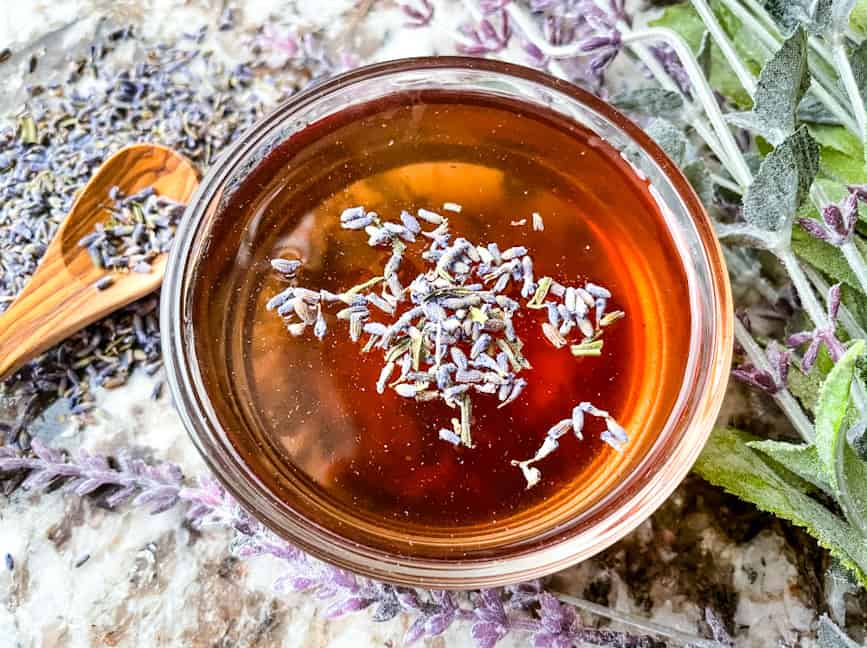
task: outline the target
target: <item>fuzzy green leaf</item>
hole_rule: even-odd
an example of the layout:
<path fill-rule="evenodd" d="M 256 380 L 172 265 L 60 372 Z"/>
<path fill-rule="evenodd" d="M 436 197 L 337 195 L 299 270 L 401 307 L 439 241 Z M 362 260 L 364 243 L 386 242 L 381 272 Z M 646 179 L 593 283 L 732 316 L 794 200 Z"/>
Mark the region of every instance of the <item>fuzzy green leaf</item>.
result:
<path fill-rule="evenodd" d="M 845 12 L 847 18 L 854 0 L 779 0 L 765 0 L 765 8 L 783 32 L 788 35 L 801 26 L 812 34 L 823 35 L 837 23 L 835 19 L 836 14 Z"/>
<path fill-rule="evenodd" d="M 683 99 L 679 93 L 656 87 L 647 87 L 621 93 L 611 99 L 611 103 L 621 110 L 649 115 L 655 117 L 665 117 L 669 118 L 682 109 L 683 105 Z"/>
<path fill-rule="evenodd" d="M 815 422 L 816 436 L 815 444 L 826 480 L 837 493 L 838 485 L 835 470 L 838 443 L 846 442 L 842 425 L 849 408 L 851 386 L 857 360 L 863 354 L 865 345 L 864 341 L 858 341 L 852 345 L 829 373 L 821 387 L 816 408 L 816 418 Z"/>
<path fill-rule="evenodd" d="M 863 159 L 863 148 L 860 140 L 847 129 L 841 126 L 837 126 L 817 124 L 813 124 L 808 127 L 811 135 L 824 148 L 829 148 L 839 153 L 858 159 Z"/>
<path fill-rule="evenodd" d="M 849 52 L 849 59 L 855 79 L 861 95 L 865 102 L 867 102 L 867 41 L 864 41 Z"/>
<path fill-rule="evenodd" d="M 793 472 L 801 478 L 824 492 L 831 494 L 831 489 L 814 445 L 797 444 L 768 440 L 747 443 L 750 447 L 763 453 Z"/>
<path fill-rule="evenodd" d="M 820 617 L 817 633 L 817 639 L 816 648 L 864 648 L 860 645 L 852 640 L 826 615 Z"/>
<path fill-rule="evenodd" d="M 709 208 L 713 205 L 714 199 L 714 189 L 713 182 L 707 169 L 704 160 L 696 159 L 683 165 L 681 169 L 704 205 Z"/>
<path fill-rule="evenodd" d="M 772 467 L 759 453 L 747 445 L 758 438 L 740 431 L 723 429 L 714 431 L 693 469 L 703 478 L 765 511 L 776 515 L 806 529 L 824 547 L 846 567 L 853 571 L 862 584 L 867 585 L 867 544 L 857 531 L 846 522 L 801 490 L 792 485 L 791 480 L 784 477 L 786 469 L 781 466 Z"/>
<path fill-rule="evenodd" d="M 807 195 L 818 170 L 819 147 L 809 134 L 806 127 L 801 127 L 764 158 L 756 175 L 744 198 L 744 210 L 743 215 L 746 222 L 762 230 L 779 231 L 789 227 L 801 204 Z"/>
<path fill-rule="evenodd" d="M 796 396 L 801 403 L 809 412 L 813 412 L 817 401 L 819 391 L 823 378 L 818 366 L 814 366 L 808 374 L 804 374 L 798 366 L 791 366 L 789 370 L 788 381 L 789 389 L 792 394 Z"/>
<path fill-rule="evenodd" d="M 794 132 L 797 125 L 797 115 L 798 107 L 811 82 L 807 56 L 807 36 L 803 29 L 797 29 L 783 44 L 761 71 L 754 96 L 754 106 L 751 111 L 743 113 L 733 113 L 728 116 L 729 121 L 741 127 L 755 131 L 775 146 L 782 142 Z"/>
<path fill-rule="evenodd" d="M 850 14 L 850 26 L 856 33 L 867 34 L 867 0 L 856 0 L 855 4 L 851 13 Z"/>
<path fill-rule="evenodd" d="M 658 118 L 652 120 L 645 129 L 645 132 L 656 142 L 678 167 L 682 166 L 686 159 L 689 146 L 689 142 L 683 131 L 667 120 Z"/>
<path fill-rule="evenodd" d="M 818 124 L 810 124 L 809 129 L 811 134 L 821 146 L 820 161 L 820 166 L 822 173 L 838 182 L 846 184 L 861 184 L 867 181 L 867 169 L 863 147 L 861 141 L 844 127 Z"/>

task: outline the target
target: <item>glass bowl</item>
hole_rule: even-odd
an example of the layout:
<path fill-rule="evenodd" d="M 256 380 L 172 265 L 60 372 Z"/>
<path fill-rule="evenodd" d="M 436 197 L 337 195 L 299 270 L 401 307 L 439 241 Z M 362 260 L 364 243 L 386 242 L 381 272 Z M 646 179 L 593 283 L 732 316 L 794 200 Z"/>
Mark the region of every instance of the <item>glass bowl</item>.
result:
<path fill-rule="evenodd" d="M 188 207 L 171 252 L 163 288 L 161 312 L 165 361 L 173 398 L 184 425 L 214 474 L 243 507 L 282 537 L 316 557 L 361 574 L 396 583 L 439 588 L 476 588 L 514 583 L 550 574 L 591 556 L 620 539 L 652 514 L 685 477 L 704 445 L 720 409 L 728 377 L 732 350 L 732 303 L 726 270 L 712 224 L 686 179 L 662 151 L 641 129 L 600 99 L 568 83 L 530 69 L 494 61 L 455 57 L 398 60 L 362 68 L 315 86 L 292 97 L 239 138 L 210 169 Z M 207 392 L 200 370 L 191 315 L 192 284 L 197 262 L 208 250 L 209 233 L 228 198 L 273 149 L 310 124 L 364 102 L 399 93 L 414 94 L 425 90 L 472 92 L 543 107 L 588 128 L 627 158 L 638 175 L 645 175 L 679 254 L 688 285 L 691 329 L 688 359 L 674 407 L 651 421 L 657 432 L 624 459 L 618 459 L 593 488 L 593 496 L 565 517 L 532 519 L 511 529 L 506 525 L 484 534 L 413 536 L 368 524 L 336 511 L 313 519 L 305 506 L 290 506 L 256 477 L 227 437 L 213 406 L 225 394 Z M 653 412 L 652 396 L 644 395 L 646 411 Z"/>

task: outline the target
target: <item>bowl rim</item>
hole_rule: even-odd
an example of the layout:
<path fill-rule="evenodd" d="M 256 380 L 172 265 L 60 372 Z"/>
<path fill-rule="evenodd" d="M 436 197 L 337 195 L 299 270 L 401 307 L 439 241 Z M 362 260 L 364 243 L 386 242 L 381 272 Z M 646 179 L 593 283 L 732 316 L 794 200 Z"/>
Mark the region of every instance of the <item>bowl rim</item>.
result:
<path fill-rule="evenodd" d="M 605 101 L 573 84 L 534 69 L 502 61 L 455 56 L 398 59 L 365 66 L 315 84 L 288 98 L 249 128 L 220 157 L 207 172 L 190 201 L 178 230 L 166 269 L 160 315 L 167 380 L 177 411 L 186 430 L 211 472 L 236 501 L 273 532 L 319 559 L 373 578 L 407 585 L 454 589 L 464 589 L 511 584 L 547 575 L 594 555 L 619 540 L 648 518 L 670 495 L 689 472 L 707 440 L 721 408 L 733 351 L 733 301 L 724 257 L 711 220 L 686 177 L 649 135 Z M 290 120 L 293 114 L 313 100 L 359 82 L 402 72 L 445 69 L 474 70 L 528 81 L 561 94 L 603 117 L 639 146 L 659 168 L 673 188 L 696 229 L 714 293 L 710 302 L 715 310 L 707 317 L 715 323 L 703 394 L 686 424 L 689 433 L 683 434 L 656 473 L 625 498 L 626 513 L 613 520 L 610 513 L 590 525 L 596 542 L 580 547 L 575 546 L 578 535 L 555 536 L 552 542 L 513 557 L 478 558 L 471 561 L 432 559 L 393 554 L 354 543 L 296 513 L 294 522 L 308 528 L 309 536 L 288 529 L 261 507 L 269 493 L 257 492 L 255 485 L 231 478 L 226 472 L 239 474 L 226 447 L 217 449 L 215 432 L 207 427 L 208 398 L 196 377 L 183 344 L 192 332 L 192 323 L 182 316 L 189 287 L 183 281 L 191 259 L 190 248 L 201 220 L 225 187 L 227 178 L 247 153 L 255 148 L 275 126 Z"/>

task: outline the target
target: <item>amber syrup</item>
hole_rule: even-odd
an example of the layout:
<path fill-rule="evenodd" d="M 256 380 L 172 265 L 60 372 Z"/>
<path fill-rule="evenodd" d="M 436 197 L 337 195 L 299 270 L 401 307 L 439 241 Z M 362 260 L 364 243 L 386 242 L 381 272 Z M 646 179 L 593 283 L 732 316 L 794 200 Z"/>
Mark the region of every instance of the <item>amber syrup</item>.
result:
<path fill-rule="evenodd" d="M 471 94 L 433 92 L 394 96 L 355 107 L 311 125 L 279 147 L 246 179 L 222 212 L 206 257 L 199 264 L 194 290 L 196 350 L 204 383 L 229 440 L 258 479 L 293 508 L 304 508 L 314 498 L 344 518 L 434 531 L 502 524 L 551 500 L 582 496 L 582 487 L 617 454 L 599 438 L 604 424 L 589 420 L 582 440 L 566 434 L 557 452 L 538 464 L 543 479 L 532 489 L 510 461 L 531 458 L 551 425 L 569 415 L 574 405 L 585 400 L 612 413 L 628 429 L 635 452 L 644 452 L 655 429 L 674 405 L 686 365 L 690 325 L 687 282 L 677 249 L 647 185 L 616 150 L 578 124 L 525 104 Z M 292 336 L 264 303 L 286 284 L 269 263 L 275 257 L 304 259 L 297 281 L 306 286 L 340 292 L 380 272 L 388 252 L 368 246 L 365 235 L 340 229 L 341 211 L 358 204 L 394 219 L 402 209 L 439 211 L 449 202 L 461 205 L 460 214 L 448 214 L 453 235 L 501 247 L 527 246 L 538 272 L 564 283 L 591 281 L 611 291 L 609 310 L 622 309 L 627 316 L 606 332 L 602 356 L 577 358 L 553 347 L 541 332 L 539 318 L 522 312 L 514 320 L 532 368 L 523 373 L 529 384 L 519 400 L 500 410 L 496 399 L 474 399 L 472 449 L 441 442 L 436 431 L 455 414 L 441 401 L 420 403 L 374 389 L 383 364 L 381 352 L 364 354 L 329 314 L 329 334 L 321 342 L 312 335 Z M 532 213 L 542 216 L 545 231 L 532 229 Z"/>

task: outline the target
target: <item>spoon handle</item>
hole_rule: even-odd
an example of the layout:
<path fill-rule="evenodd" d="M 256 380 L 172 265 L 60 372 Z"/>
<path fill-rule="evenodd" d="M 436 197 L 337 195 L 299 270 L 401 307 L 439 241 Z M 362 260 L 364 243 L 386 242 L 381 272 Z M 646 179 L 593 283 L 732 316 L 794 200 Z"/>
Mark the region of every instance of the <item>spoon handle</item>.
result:
<path fill-rule="evenodd" d="M 165 255 L 157 259 L 150 273 L 140 275 L 132 273 L 122 275 L 123 281 L 118 281 L 101 291 L 95 287 L 96 282 L 107 275 L 106 271 L 94 267 L 86 256 L 78 254 L 65 258 L 55 246 L 51 246 L 30 282 L 0 318 L 0 379 L 4 378 L 43 352 L 87 325 L 158 288 L 162 279 L 165 262 Z"/>

